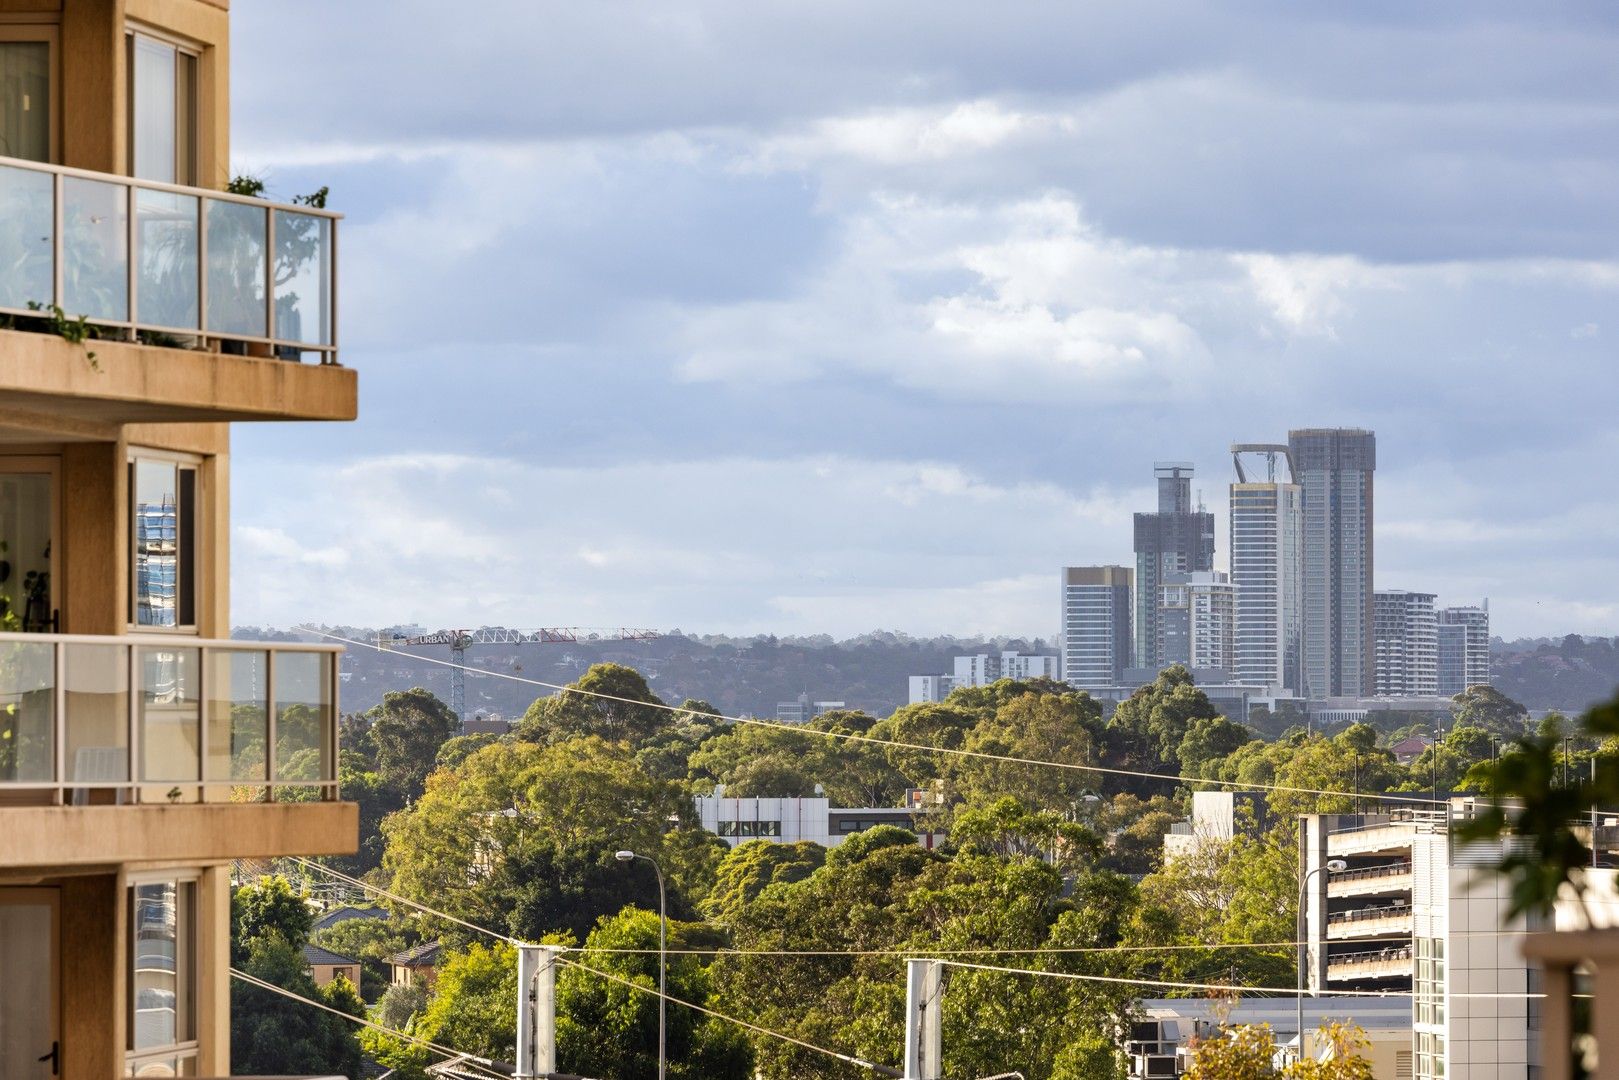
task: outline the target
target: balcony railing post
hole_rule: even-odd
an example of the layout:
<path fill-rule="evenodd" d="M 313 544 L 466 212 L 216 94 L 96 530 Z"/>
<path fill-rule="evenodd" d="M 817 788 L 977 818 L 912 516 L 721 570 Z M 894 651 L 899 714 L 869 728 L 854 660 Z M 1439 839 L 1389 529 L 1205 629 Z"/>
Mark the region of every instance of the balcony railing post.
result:
<path fill-rule="evenodd" d="M 276 348 L 275 343 L 277 339 L 275 320 L 275 284 L 274 280 L 275 266 L 274 254 L 275 246 L 275 214 L 272 208 L 265 206 L 263 210 L 265 217 L 265 249 L 263 254 L 265 274 L 265 296 L 266 336 L 271 343 L 270 347 L 273 355 Z"/>
<path fill-rule="evenodd" d="M 338 786 L 339 762 L 338 728 L 340 720 L 339 687 L 340 653 L 329 653 L 327 664 L 329 685 L 330 719 L 327 735 L 328 751 L 326 784 L 323 788 L 323 798 L 328 801 L 337 801 L 341 795 Z"/>
<path fill-rule="evenodd" d="M 130 788 L 130 802 L 139 802 L 140 726 L 138 720 L 141 689 L 141 672 L 137 661 L 140 650 L 132 643 L 126 643 L 126 677 L 129 683 L 128 704 L 128 735 L 129 767 L 126 775 Z"/>
<path fill-rule="evenodd" d="M 208 328 L 208 247 L 207 210 L 210 200 L 205 197 L 196 198 L 197 215 L 198 259 L 197 267 L 198 279 L 198 312 L 197 316 L 199 341 L 205 342 Z"/>
<path fill-rule="evenodd" d="M 275 802 L 276 752 L 276 675 L 277 663 L 274 649 L 266 649 L 265 653 L 267 673 L 266 678 L 266 745 L 265 749 L 266 763 L 266 801 Z"/>
<path fill-rule="evenodd" d="M 64 298 L 65 228 L 65 214 L 64 209 L 65 187 L 63 174 L 56 172 L 53 176 L 53 260 L 52 303 L 57 306 L 61 306 Z"/>
<path fill-rule="evenodd" d="M 199 668 L 198 675 L 198 774 L 199 785 L 198 792 L 199 802 L 209 802 L 208 772 L 209 756 L 209 740 L 207 708 L 210 672 L 210 648 L 203 646 L 198 649 Z"/>
<path fill-rule="evenodd" d="M 65 761 L 67 744 L 66 735 L 65 660 L 65 645 L 60 642 L 53 642 L 53 657 L 55 674 L 53 695 L 54 713 L 54 771 L 57 787 L 54 800 L 58 805 L 67 801 L 65 784 L 68 778 Z"/>
<path fill-rule="evenodd" d="M 329 219 L 329 252 L 326 257 L 327 265 L 322 268 L 327 285 L 329 300 L 329 307 L 325 329 L 330 351 L 325 356 L 325 362 L 336 363 L 338 355 L 338 254 L 337 250 L 338 238 L 338 223 L 336 219 Z"/>
<path fill-rule="evenodd" d="M 126 202 L 126 264 L 127 278 L 126 285 L 127 317 L 130 324 L 129 335 L 131 342 L 138 341 L 139 335 L 135 328 L 139 321 L 138 312 L 137 219 L 139 201 L 136 195 L 138 188 L 131 183 L 123 189 Z"/>

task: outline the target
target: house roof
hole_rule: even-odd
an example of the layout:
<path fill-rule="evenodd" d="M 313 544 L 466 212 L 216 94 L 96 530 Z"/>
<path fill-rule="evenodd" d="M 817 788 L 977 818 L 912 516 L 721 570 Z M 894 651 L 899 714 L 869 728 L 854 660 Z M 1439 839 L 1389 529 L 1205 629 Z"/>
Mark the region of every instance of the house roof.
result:
<path fill-rule="evenodd" d="M 357 965 L 361 962 L 356 959 L 336 953 L 314 945 L 304 945 L 303 952 L 305 962 L 311 966 L 318 965 Z"/>
<path fill-rule="evenodd" d="M 411 967 L 420 966 L 427 966 L 435 963 L 442 946 L 439 942 L 433 940 L 395 954 L 389 957 L 388 961 L 391 965 Z"/>
<path fill-rule="evenodd" d="M 313 928 L 317 930 L 322 929 L 357 918 L 389 918 L 389 913 L 386 909 L 378 907 L 363 907 L 343 906 L 325 913 L 314 921 Z"/>
<path fill-rule="evenodd" d="M 1420 754 L 1431 746 L 1430 741 L 1419 735 L 1412 735 L 1393 745 L 1390 749 L 1394 754 Z"/>

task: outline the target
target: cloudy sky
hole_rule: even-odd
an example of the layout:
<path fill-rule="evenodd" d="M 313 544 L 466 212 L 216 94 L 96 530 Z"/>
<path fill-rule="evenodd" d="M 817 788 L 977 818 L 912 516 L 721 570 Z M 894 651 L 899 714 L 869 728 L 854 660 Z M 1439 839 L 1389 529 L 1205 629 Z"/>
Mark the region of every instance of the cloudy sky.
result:
<path fill-rule="evenodd" d="M 283 197 L 329 184 L 342 226 L 343 361 L 360 371 L 362 419 L 355 425 L 236 427 L 235 611 L 238 622 L 632 624 L 710 632 L 1053 633 L 1059 565 L 1131 560 L 1130 512 L 1151 508 L 1154 459 L 1195 460 L 1202 497 L 1224 526 L 1230 442 L 1282 440 L 1290 426 L 1364 426 L 1377 431 L 1377 585 L 1424 589 L 1456 604 L 1489 597 L 1500 634 L 1619 633 L 1619 17 L 1609 5 L 1582 3 L 1052 3 L 478 0 L 454 19 L 424 0 L 239 0 L 234 6 L 234 161 Z"/>

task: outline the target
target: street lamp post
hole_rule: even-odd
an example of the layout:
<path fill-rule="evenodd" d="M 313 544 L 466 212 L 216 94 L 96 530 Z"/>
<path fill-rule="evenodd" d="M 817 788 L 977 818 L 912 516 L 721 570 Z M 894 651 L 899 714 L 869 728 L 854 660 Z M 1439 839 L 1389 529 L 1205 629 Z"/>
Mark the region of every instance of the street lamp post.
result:
<path fill-rule="evenodd" d="M 1305 924 L 1305 913 L 1304 898 L 1310 879 L 1325 870 L 1334 873 L 1347 869 L 1347 861 L 1340 859 L 1332 859 L 1306 873 L 1301 881 L 1298 902 L 1298 942 L 1297 987 L 1297 1033 L 1298 1043 L 1296 1060 L 1302 1061 L 1305 1053 L 1305 1033 L 1303 1019 L 1303 1002 L 1306 965 L 1307 932 Z"/>
<path fill-rule="evenodd" d="M 666 974 L 667 958 L 666 937 L 667 919 L 665 886 L 661 868 L 654 858 L 627 850 L 620 850 L 615 853 L 615 858 L 622 863 L 628 863 L 636 859 L 647 861 L 653 866 L 657 880 L 659 895 L 659 955 L 658 1046 L 658 1080 L 666 1080 Z"/>

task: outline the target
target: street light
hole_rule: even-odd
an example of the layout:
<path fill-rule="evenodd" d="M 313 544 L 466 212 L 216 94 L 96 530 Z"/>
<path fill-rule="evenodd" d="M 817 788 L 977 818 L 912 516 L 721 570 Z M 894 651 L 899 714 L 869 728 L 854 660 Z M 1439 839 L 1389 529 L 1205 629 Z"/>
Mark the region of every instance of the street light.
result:
<path fill-rule="evenodd" d="M 1332 859 L 1306 873 L 1301 881 L 1298 903 L 1298 954 L 1297 977 L 1297 1030 L 1298 1044 L 1296 1060 L 1302 1061 L 1305 1053 L 1305 1032 L 1303 1020 L 1303 999 L 1306 964 L 1306 937 L 1304 898 L 1310 879 L 1324 870 L 1337 873 L 1347 869 L 1347 861 L 1340 859 Z"/>
<path fill-rule="evenodd" d="M 666 928 L 667 922 L 665 888 L 661 868 L 655 859 L 629 850 L 618 850 L 614 856 L 620 863 L 628 863 L 640 858 L 653 866 L 657 880 L 659 895 L 659 956 L 658 1045 L 658 1080 L 665 1080 L 666 1072 Z"/>

